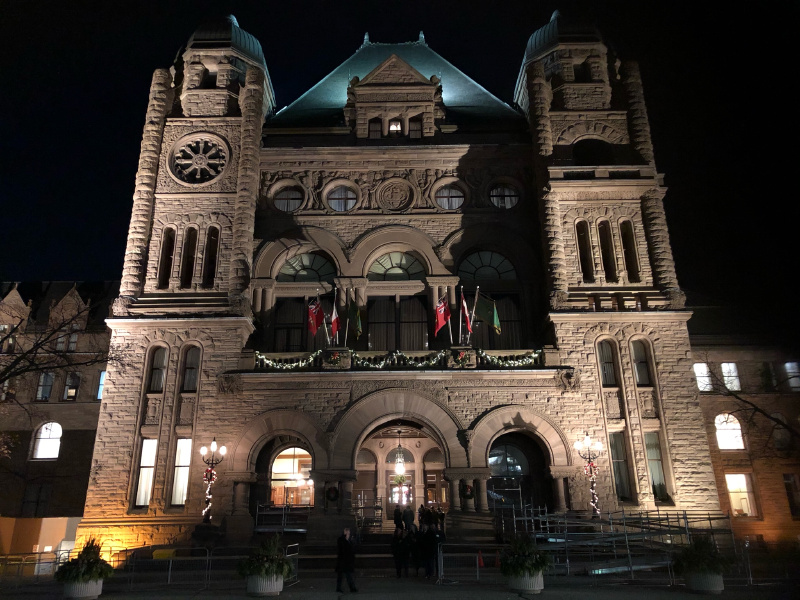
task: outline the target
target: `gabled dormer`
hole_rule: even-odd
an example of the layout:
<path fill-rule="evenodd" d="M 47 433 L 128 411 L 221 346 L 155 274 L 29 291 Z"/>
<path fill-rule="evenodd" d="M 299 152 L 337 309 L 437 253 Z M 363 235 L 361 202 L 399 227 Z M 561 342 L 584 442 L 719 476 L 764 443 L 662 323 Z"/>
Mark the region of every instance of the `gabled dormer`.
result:
<path fill-rule="evenodd" d="M 427 78 L 396 55 L 392 55 L 374 69 L 361 81 L 358 76 L 351 79 L 347 91 L 347 103 L 343 109 L 347 126 L 354 128 L 358 138 L 378 139 L 392 136 L 418 138 L 434 136 L 435 130 L 435 120 L 445 118 L 440 81 L 436 75 Z"/>
<path fill-rule="evenodd" d="M 48 320 L 48 326 L 52 329 L 59 329 L 67 326 L 72 330 L 82 330 L 86 329 L 88 319 L 89 305 L 83 301 L 75 286 L 73 286 L 60 301 L 54 303 L 50 309 Z"/>

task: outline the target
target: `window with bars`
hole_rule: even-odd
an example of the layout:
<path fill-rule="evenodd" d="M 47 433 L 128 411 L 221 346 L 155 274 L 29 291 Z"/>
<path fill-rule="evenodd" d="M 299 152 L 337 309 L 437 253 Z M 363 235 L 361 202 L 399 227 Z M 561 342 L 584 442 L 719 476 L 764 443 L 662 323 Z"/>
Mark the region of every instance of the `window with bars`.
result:
<path fill-rule="evenodd" d="M 145 507 L 149 505 L 151 497 L 153 484 L 157 445 L 157 439 L 143 439 L 142 442 L 140 460 L 138 471 L 137 484 L 137 490 L 134 504 L 137 507 Z"/>

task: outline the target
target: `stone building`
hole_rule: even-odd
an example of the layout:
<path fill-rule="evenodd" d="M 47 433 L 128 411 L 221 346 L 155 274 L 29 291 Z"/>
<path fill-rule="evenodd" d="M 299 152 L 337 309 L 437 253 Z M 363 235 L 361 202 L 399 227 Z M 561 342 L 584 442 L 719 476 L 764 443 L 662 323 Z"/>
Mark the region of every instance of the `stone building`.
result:
<path fill-rule="evenodd" d="M 558 14 L 532 35 L 524 51 L 512 108 L 492 95 L 419 39 L 402 45 L 365 41 L 352 56 L 284 110 L 276 111 L 272 84 L 260 43 L 230 18 L 198 28 L 171 69 L 157 69 L 151 83 L 120 292 L 109 321 L 112 350 L 125 348 L 128 370 L 109 365 L 99 419 L 85 509 L 78 536 L 96 535 L 115 548 L 188 539 L 204 506 L 203 464 L 198 449 L 214 439 L 228 448 L 214 490 L 211 515 L 226 526 L 229 538 L 249 539 L 260 507 L 283 503 L 313 505 L 308 525 L 310 539 L 355 518 L 362 505 L 440 504 L 455 512 L 486 512 L 492 500 L 510 492 L 552 510 L 589 509 L 588 485 L 573 443 L 587 434 L 611 450 L 600 455 L 599 504 L 604 511 L 622 507 L 718 510 L 720 505 L 694 377 L 684 298 L 676 278 L 663 206 L 666 189 L 654 161 L 642 84 L 636 63 L 615 57 L 594 28 L 569 25 Z M 343 326 L 338 337 L 328 341 L 329 323 L 310 335 L 307 305 L 318 297 L 326 314 L 335 306 Z M 462 288 L 471 311 L 478 296 L 500 326 L 479 320 L 470 338 L 459 321 Z M 439 299 L 452 312 L 451 326 L 435 331 Z M 405 482 L 394 477 L 398 453 L 406 469 Z"/>
<path fill-rule="evenodd" d="M 118 282 L 53 282 L 0 283 L 0 490 L 0 554 L 54 551 L 71 547 L 84 508 L 101 399 L 104 395 L 106 364 L 108 356 L 109 334 L 105 324 L 111 302 L 118 294 Z"/>

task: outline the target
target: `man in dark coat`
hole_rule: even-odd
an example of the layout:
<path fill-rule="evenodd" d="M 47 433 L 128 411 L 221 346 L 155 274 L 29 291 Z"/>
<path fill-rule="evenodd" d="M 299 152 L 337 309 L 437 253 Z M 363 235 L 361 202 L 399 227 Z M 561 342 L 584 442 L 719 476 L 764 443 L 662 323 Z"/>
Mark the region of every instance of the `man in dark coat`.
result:
<path fill-rule="evenodd" d="M 350 528 L 344 528 L 343 533 L 337 540 L 337 561 L 336 565 L 337 577 L 337 584 L 336 591 L 342 594 L 342 577 L 345 576 L 351 592 L 358 592 L 354 580 L 354 571 L 355 553 L 350 536 Z"/>
<path fill-rule="evenodd" d="M 407 505 L 404 510 L 402 514 L 402 520 L 406 531 L 411 531 L 413 526 L 415 517 L 414 512 L 410 505 Z"/>
<path fill-rule="evenodd" d="M 393 519 L 395 528 L 403 529 L 403 512 L 398 504 L 395 509 L 393 515 Z"/>

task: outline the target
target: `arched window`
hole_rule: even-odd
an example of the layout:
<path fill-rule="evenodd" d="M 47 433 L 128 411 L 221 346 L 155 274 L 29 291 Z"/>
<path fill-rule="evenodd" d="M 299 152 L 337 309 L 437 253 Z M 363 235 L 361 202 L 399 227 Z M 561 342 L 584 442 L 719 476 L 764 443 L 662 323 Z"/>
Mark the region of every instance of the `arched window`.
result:
<path fill-rule="evenodd" d="M 357 195 L 355 191 L 349 187 L 344 185 L 341 185 L 336 187 L 327 194 L 327 202 L 331 209 L 337 212 L 343 212 L 351 210 L 355 206 L 357 199 Z"/>
<path fill-rule="evenodd" d="M 606 281 L 611 282 L 617 282 L 618 278 L 617 275 L 616 262 L 610 225 L 608 221 L 603 220 L 598 223 L 598 229 L 602 262 L 605 273 Z"/>
<path fill-rule="evenodd" d="M 617 386 L 616 363 L 616 359 L 614 347 L 609 340 L 604 340 L 599 342 L 597 347 L 601 370 L 601 377 L 602 387 Z"/>
<path fill-rule="evenodd" d="M 191 227 L 186 229 L 181 260 L 180 285 L 180 289 L 186 289 L 191 287 L 194 271 L 197 246 L 197 228 Z"/>
<path fill-rule="evenodd" d="M 436 191 L 435 196 L 436 203 L 442 208 L 448 210 L 454 210 L 459 208 L 463 205 L 465 198 L 463 190 L 456 185 L 452 184 L 442 186 Z"/>
<path fill-rule="evenodd" d="M 517 478 L 530 474 L 529 462 L 523 451 L 514 445 L 506 444 L 491 447 L 489 455 L 489 465 L 492 477 Z"/>
<path fill-rule="evenodd" d="M 279 453 L 274 459 L 271 471 L 271 502 L 272 506 L 313 505 L 314 484 L 310 477 L 310 472 L 312 468 L 312 458 L 308 451 L 300 447 L 290 447 Z"/>
<path fill-rule="evenodd" d="M 513 187 L 508 185 L 501 185 L 493 188 L 490 192 L 490 201 L 495 206 L 502 209 L 509 209 L 514 207 L 518 203 L 520 196 L 519 191 Z"/>
<path fill-rule="evenodd" d="M 158 275 L 158 289 L 165 289 L 169 286 L 169 282 L 172 270 L 175 245 L 175 230 L 172 228 L 165 228 L 163 233 Z"/>
<path fill-rule="evenodd" d="M 183 392 L 197 392 L 200 357 L 200 348 L 196 346 L 192 346 L 186 353 L 185 358 L 181 390 Z"/>
<path fill-rule="evenodd" d="M 588 223 L 585 221 L 578 221 L 576 224 L 576 234 L 581 272 L 584 283 L 594 283 L 594 271 Z"/>
<path fill-rule="evenodd" d="M 298 210 L 302 203 L 304 198 L 303 190 L 295 186 L 290 186 L 282 189 L 275 194 L 274 201 L 275 207 L 279 210 L 290 213 Z"/>
<path fill-rule="evenodd" d="M 311 253 L 306 253 L 295 256 L 287 260 L 282 267 L 277 277 L 277 281 L 282 282 L 323 281 L 331 281 L 336 274 L 335 268 L 329 260 L 319 254 Z"/>
<path fill-rule="evenodd" d="M 723 413 L 716 416 L 715 423 L 717 441 L 719 449 L 724 450 L 744 449 L 741 425 L 736 417 L 727 413 Z"/>
<path fill-rule="evenodd" d="M 637 256 L 633 226 L 630 221 L 626 220 L 620 223 L 620 230 L 622 242 L 625 265 L 629 282 L 634 283 L 640 283 L 640 278 L 639 265 Z"/>
<path fill-rule="evenodd" d="M 207 289 L 213 287 L 214 283 L 217 266 L 217 260 L 219 245 L 219 229 L 215 227 L 209 227 L 207 231 L 203 264 L 202 287 Z"/>
<path fill-rule="evenodd" d="M 631 345 L 635 379 L 638 386 L 651 386 L 652 382 L 650 374 L 647 347 L 643 341 L 635 340 Z"/>
<path fill-rule="evenodd" d="M 595 139 L 585 139 L 577 142 L 573 145 L 573 161 L 575 166 L 592 166 L 611 165 L 615 163 L 614 159 L 613 146 L 606 141 Z"/>
<path fill-rule="evenodd" d="M 389 451 L 386 457 L 386 464 L 395 464 L 397 459 L 398 453 L 402 455 L 404 463 L 415 463 L 414 455 L 407 449 L 403 447 L 399 448 L 396 447 Z"/>
<path fill-rule="evenodd" d="M 512 264 L 502 255 L 492 251 L 479 251 L 468 255 L 461 263 L 458 270 L 458 276 L 463 280 L 497 280 L 501 279 L 510 280 L 516 279 L 516 273 Z"/>
<path fill-rule="evenodd" d="M 165 378 L 167 355 L 166 347 L 156 347 L 151 354 L 151 359 L 150 370 L 147 389 L 149 393 L 159 393 L 163 391 Z"/>
<path fill-rule="evenodd" d="M 62 435 L 62 427 L 56 422 L 49 422 L 44 424 L 37 430 L 35 440 L 32 458 L 37 459 L 53 459 L 58 458 L 60 449 L 60 443 Z"/>
<path fill-rule="evenodd" d="M 422 280 L 426 274 L 424 265 L 416 258 L 410 254 L 401 252 L 390 252 L 377 259 L 370 267 L 367 278 L 373 281 Z"/>

